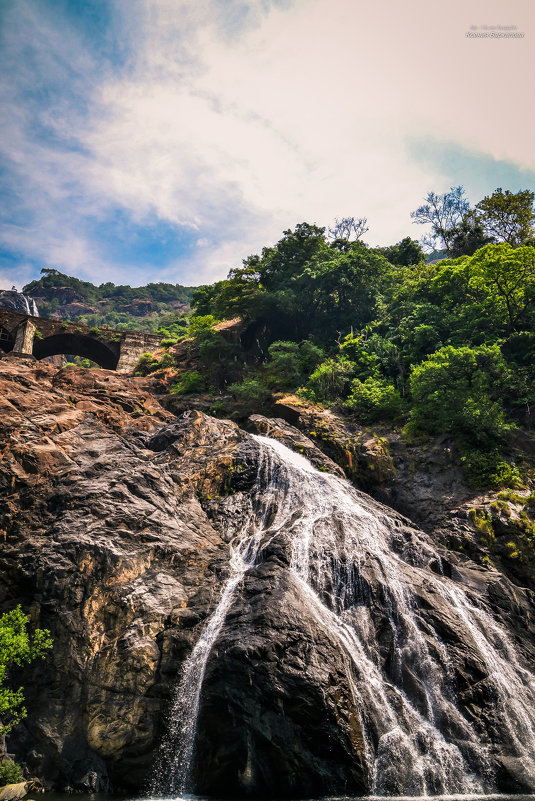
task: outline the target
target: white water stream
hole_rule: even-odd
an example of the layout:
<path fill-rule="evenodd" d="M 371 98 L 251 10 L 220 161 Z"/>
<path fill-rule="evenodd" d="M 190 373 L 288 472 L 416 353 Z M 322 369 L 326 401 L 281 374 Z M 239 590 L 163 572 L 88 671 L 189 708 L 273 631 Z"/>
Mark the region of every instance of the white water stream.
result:
<path fill-rule="evenodd" d="M 30 316 L 39 317 L 37 306 L 33 298 L 29 297 L 22 293 L 17 293 L 17 298 L 23 298 L 24 301 L 25 313 Z"/>
<path fill-rule="evenodd" d="M 26 308 L 26 313 L 30 316 L 38 317 L 39 316 L 36 304 L 33 298 L 29 298 L 25 295 L 21 295 L 24 297 Z"/>
<path fill-rule="evenodd" d="M 426 540 L 415 543 L 409 563 L 395 552 L 400 525 L 345 481 L 315 469 L 310 463 L 275 440 L 255 436 L 261 450 L 261 461 L 253 494 L 253 515 L 231 546 L 230 573 L 216 607 L 182 671 L 169 718 L 169 731 L 161 749 L 152 790 L 159 794 L 191 792 L 190 777 L 201 691 L 207 662 L 245 573 L 261 558 L 261 550 L 273 537 L 284 537 L 291 547 L 291 568 L 300 585 L 309 610 L 319 624 L 335 636 L 347 658 L 348 672 L 364 734 L 370 785 L 376 795 L 412 795 L 489 793 L 494 787 L 487 746 L 456 706 L 447 647 L 436 636 L 424 636 L 414 586 L 446 601 L 454 628 L 460 628 L 493 688 L 495 713 L 511 754 L 535 788 L 535 678 L 519 665 L 512 642 L 486 611 L 454 581 L 423 568 L 433 559 L 441 561 Z M 373 617 L 376 603 L 386 615 L 391 643 L 387 671 Z"/>

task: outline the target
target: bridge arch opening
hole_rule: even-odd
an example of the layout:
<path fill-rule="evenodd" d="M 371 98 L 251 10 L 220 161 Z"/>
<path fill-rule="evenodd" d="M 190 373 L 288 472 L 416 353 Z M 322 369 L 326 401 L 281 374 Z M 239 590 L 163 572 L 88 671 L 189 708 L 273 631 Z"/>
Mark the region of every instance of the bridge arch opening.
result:
<path fill-rule="evenodd" d="M 7 353 L 13 350 L 14 345 L 15 341 L 11 333 L 1 326 L 0 327 L 0 349 Z"/>
<path fill-rule="evenodd" d="M 119 359 L 119 344 L 113 349 L 100 341 L 88 336 L 81 334 L 67 332 L 52 335 L 42 339 L 34 338 L 33 349 L 33 354 L 38 360 L 60 354 L 70 354 L 90 359 L 105 369 L 116 370 Z"/>

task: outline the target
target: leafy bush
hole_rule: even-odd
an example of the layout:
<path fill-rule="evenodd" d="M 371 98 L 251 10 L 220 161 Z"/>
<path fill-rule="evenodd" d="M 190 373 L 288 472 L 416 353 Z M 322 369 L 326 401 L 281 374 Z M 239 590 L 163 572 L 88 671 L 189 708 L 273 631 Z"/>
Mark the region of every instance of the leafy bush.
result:
<path fill-rule="evenodd" d="M 499 449 L 495 448 L 487 451 L 472 449 L 462 452 L 461 461 L 466 477 L 471 486 L 478 490 L 489 487 L 500 488 L 518 488 L 523 486 L 522 478 L 517 467 L 504 461 Z"/>
<path fill-rule="evenodd" d="M 135 375 L 145 376 L 149 374 L 175 365 L 175 359 L 173 354 L 167 352 L 162 355 L 161 359 L 159 359 L 149 352 L 145 352 L 140 357 L 135 369 Z"/>
<path fill-rule="evenodd" d="M 207 387 L 206 379 L 197 371 L 193 370 L 182 374 L 172 386 L 170 390 L 171 394 L 193 394 L 206 391 Z"/>
<path fill-rule="evenodd" d="M 200 332 L 210 330 L 219 321 L 211 314 L 206 315 L 191 317 L 187 332 L 188 336 L 195 337 Z"/>
<path fill-rule="evenodd" d="M 313 401 L 324 402 L 331 402 L 347 395 L 351 380 L 354 375 L 354 366 L 350 361 L 344 358 L 330 358 L 321 363 L 311 375 L 301 394 Z"/>
<path fill-rule="evenodd" d="M 175 358 L 172 353 L 166 352 L 162 356 L 158 364 L 158 369 L 164 369 L 175 366 Z"/>
<path fill-rule="evenodd" d="M 135 375 L 145 376 L 155 371 L 159 368 L 159 361 L 152 353 L 144 352 L 140 357 L 136 366 L 135 371 Z"/>
<path fill-rule="evenodd" d="M 14 610 L 3 613 L 0 617 L 0 736 L 7 734 L 16 725 L 28 715 L 24 703 L 23 687 L 14 690 L 5 685 L 6 680 L 12 667 L 19 667 L 36 659 L 44 658 L 47 649 L 52 648 L 52 642 L 49 630 L 36 628 L 31 636 L 28 631 L 29 618 L 23 612 L 19 604 Z"/>
<path fill-rule="evenodd" d="M 228 389 L 231 393 L 250 408 L 254 409 L 263 406 L 270 397 L 271 393 L 268 387 L 257 377 L 247 377 L 242 382 L 231 384 Z"/>
<path fill-rule="evenodd" d="M 79 366 L 77 367 L 85 368 L 98 369 L 99 365 L 95 362 L 88 358 L 78 356 L 74 356 L 73 359 L 72 364 Z"/>
<path fill-rule="evenodd" d="M 345 407 L 356 414 L 364 422 L 372 422 L 378 420 L 390 420 L 400 415 L 402 408 L 402 399 L 399 393 L 392 384 L 381 378 L 375 377 L 369 377 L 364 382 L 357 378 L 352 381 L 350 394 L 344 403 Z"/>
<path fill-rule="evenodd" d="M 224 401 L 218 400 L 210 404 L 208 411 L 209 414 L 216 417 L 222 417 L 226 416 L 227 407 Z"/>
<path fill-rule="evenodd" d="M 21 783 L 24 779 L 21 767 L 18 764 L 11 760 L 4 760 L 0 765 L 0 787 L 9 784 Z"/>
<path fill-rule="evenodd" d="M 428 356 L 423 362 L 412 369 L 410 380 L 413 403 L 411 414 L 411 426 L 413 430 L 433 434 L 449 431 L 454 434 L 461 435 L 479 447 L 491 447 L 504 438 L 513 426 L 505 421 L 502 403 L 502 396 L 507 386 L 508 372 L 499 347 L 495 345 L 472 348 L 465 346 L 459 347 L 447 346 Z"/>
<path fill-rule="evenodd" d="M 228 341 L 214 326 L 217 321 L 213 315 L 206 315 L 192 318 L 188 333 L 193 337 L 189 349 L 190 356 L 199 358 L 199 368 L 209 382 L 222 390 L 231 381 L 242 373 L 236 368 L 239 362 L 240 350 L 239 346 Z"/>
<path fill-rule="evenodd" d="M 310 341 L 305 340 L 299 343 L 288 341 L 277 341 L 271 344 L 268 349 L 270 361 L 266 369 L 266 373 L 271 386 L 283 388 L 294 388 L 305 380 L 324 357 L 324 352 Z"/>
<path fill-rule="evenodd" d="M 359 379 L 364 379 L 377 373 L 379 365 L 379 359 L 377 355 L 368 350 L 367 343 L 363 336 L 351 333 L 345 337 L 340 346 L 340 351 L 342 355 L 354 365 L 354 373 Z"/>

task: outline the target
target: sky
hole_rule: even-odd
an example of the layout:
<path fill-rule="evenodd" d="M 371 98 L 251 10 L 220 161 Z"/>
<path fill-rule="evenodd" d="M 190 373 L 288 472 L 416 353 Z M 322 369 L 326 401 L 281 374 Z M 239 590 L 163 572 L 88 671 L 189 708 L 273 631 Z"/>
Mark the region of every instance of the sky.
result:
<path fill-rule="evenodd" d="M 440 193 L 462 183 L 472 204 L 498 188 L 535 190 L 535 118 L 531 94 L 535 12 L 534 0 L 380 0 L 0 0 L 0 288 L 21 287 L 47 266 L 98 284 L 109 281 L 138 285 L 157 280 L 196 286 L 222 279 L 246 257 L 277 241 L 285 230 L 303 221 L 329 227 L 336 217 L 368 217 L 369 230 L 364 239 L 372 246 L 393 244 L 408 235 L 419 239 L 426 231 L 411 222 L 410 214 L 431 190 Z"/>

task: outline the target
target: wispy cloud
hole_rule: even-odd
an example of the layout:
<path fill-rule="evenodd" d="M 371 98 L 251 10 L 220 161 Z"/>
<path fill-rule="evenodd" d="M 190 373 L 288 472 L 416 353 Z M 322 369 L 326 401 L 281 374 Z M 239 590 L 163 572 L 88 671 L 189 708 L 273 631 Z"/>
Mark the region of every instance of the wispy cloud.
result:
<path fill-rule="evenodd" d="M 377 4 L 371 0 L 296 0 L 287 2 L 211 0 L 118 0 L 96 4 L 17 0 L 3 10 L 1 101 L 6 112 L 0 133 L 4 180 L 2 234 L 8 283 L 19 280 L 10 265 L 53 265 L 86 278 L 140 283 L 158 278 L 189 283 L 215 280 L 300 220 L 328 224 L 336 215 L 368 215 L 371 243 L 390 243 L 411 232 L 409 213 L 429 189 L 444 190 L 452 183 L 474 181 L 474 192 L 490 192 L 513 171 L 529 180 L 534 167 L 532 117 L 505 111 L 525 107 L 535 7 L 520 0 L 511 1 L 505 20 L 501 1 L 481 0 L 444 9 L 423 0 Z M 526 40 L 476 41 L 464 37 L 469 26 L 509 22 L 526 31 Z"/>

